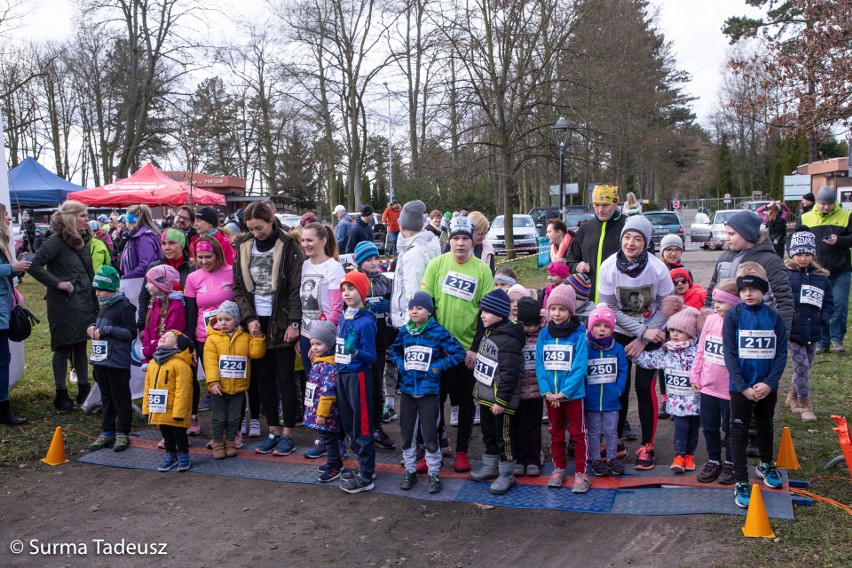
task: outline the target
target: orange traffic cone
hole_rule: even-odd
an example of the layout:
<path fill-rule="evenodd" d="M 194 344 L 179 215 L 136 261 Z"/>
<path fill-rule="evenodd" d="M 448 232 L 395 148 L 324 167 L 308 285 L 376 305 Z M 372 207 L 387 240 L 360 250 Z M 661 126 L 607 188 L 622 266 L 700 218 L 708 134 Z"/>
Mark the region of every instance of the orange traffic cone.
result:
<path fill-rule="evenodd" d="M 775 466 L 789 470 L 798 470 L 800 467 L 796 454 L 789 427 L 785 427 L 784 426 Z"/>
<path fill-rule="evenodd" d="M 841 450 L 851 475 L 852 475 L 852 437 L 846 418 L 834 415 L 831 416 L 838 425 L 832 429 L 837 433 Z"/>
<path fill-rule="evenodd" d="M 41 461 L 49 465 L 54 466 L 60 465 L 69 462 L 65 455 L 64 440 L 61 427 L 57 426 L 54 433 L 51 444 L 46 456 Z"/>
<path fill-rule="evenodd" d="M 775 538 L 775 535 L 771 528 L 761 493 L 759 484 L 752 484 L 750 500 L 745 525 L 742 530 L 745 537 L 771 538 Z"/>

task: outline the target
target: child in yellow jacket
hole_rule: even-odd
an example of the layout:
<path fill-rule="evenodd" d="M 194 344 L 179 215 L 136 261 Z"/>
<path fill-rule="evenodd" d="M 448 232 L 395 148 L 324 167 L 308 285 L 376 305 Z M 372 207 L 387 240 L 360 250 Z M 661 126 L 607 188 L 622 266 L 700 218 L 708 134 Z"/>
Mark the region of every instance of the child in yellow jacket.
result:
<path fill-rule="evenodd" d="M 263 357 L 266 351 L 265 338 L 259 331 L 256 336 L 240 329 L 240 313 L 237 304 L 231 301 L 225 301 L 219 307 L 217 317 L 208 324 L 208 335 L 204 349 L 204 366 L 208 390 L 211 394 L 213 449 L 214 460 L 237 456 L 237 449 L 234 441 L 240 426 L 243 401 L 250 382 L 250 360 Z"/>
<path fill-rule="evenodd" d="M 147 367 L 142 409 L 143 415 L 147 416 L 150 424 L 159 425 L 166 451 L 166 455 L 159 470 L 165 472 L 177 466 L 180 472 L 190 470 L 187 429 L 190 425 L 192 410 L 192 372 L 190 367 L 192 342 L 187 336 L 176 330 L 164 332 L 158 341 L 158 345 Z"/>

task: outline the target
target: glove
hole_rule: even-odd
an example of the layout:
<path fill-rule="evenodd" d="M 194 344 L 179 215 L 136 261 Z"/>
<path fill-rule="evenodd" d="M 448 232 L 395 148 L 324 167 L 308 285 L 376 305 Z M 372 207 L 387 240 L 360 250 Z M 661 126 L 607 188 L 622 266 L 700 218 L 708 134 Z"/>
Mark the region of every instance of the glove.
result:
<path fill-rule="evenodd" d="M 369 308 L 373 313 L 381 315 L 387 313 L 389 310 L 390 305 L 388 300 L 384 298 L 381 298 L 376 301 L 369 304 Z"/>
<path fill-rule="evenodd" d="M 356 340 L 355 333 L 349 333 L 346 338 L 344 342 L 344 349 L 347 354 L 351 354 L 355 352 L 356 348 L 355 347 Z"/>

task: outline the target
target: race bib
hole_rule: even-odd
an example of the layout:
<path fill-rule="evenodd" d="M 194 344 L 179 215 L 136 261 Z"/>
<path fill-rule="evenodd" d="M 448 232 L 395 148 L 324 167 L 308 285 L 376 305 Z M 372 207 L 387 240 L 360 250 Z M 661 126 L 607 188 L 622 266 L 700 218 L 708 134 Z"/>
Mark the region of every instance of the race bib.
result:
<path fill-rule="evenodd" d="M 167 410 L 167 404 L 169 391 L 166 389 L 148 389 L 148 407 L 149 413 L 165 413 Z"/>
<path fill-rule="evenodd" d="M 245 379 L 247 375 L 247 356 L 220 355 L 219 360 L 219 374 L 221 378 Z"/>
<path fill-rule="evenodd" d="M 824 294 L 823 290 L 817 287 L 809 285 L 802 285 L 800 295 L 800 303 L 805 304 L 809 304 L 821 309 L 823 304 Z"/>
<path fill-rule="evenodd" d="M 666 395 L 688 396 L 694 394 L 690 384 L 689 371 L 683 371 L 671 369 L 665 369 Z"/>
<path fill-rule="evenodd" d="M 535 371 L 535 347 L 524 347 L 522 352 L 524 361 L 524 371 Z"/>
<path fill-rule="evenodd" d="M 343 338 L 338 337 L 336 341 L 335 358 L 335 364 L 348 365 L 351 363 L 351 354 L 346 353 L 345 348 L 345 343 Z"/>
<path fill-rule="evenodd" d="M 453 271 L 449 271 L 442 284 L 442 292 L 449 295 L 468 301 L 473 301 L 478 281 L 476 278 Z"/>
<path fill-rule="evenodd" d="M 413 345 L 405 348 L 404 352 L 405 366 L 405 371 L 420 371 L 425 372 L 429 370 L 431 365 L 432 349 L 428 347 L 416 345 Z"/>
<path fill-rule="evenodd" d="M 605 357 L 607 358 L 590 359 L 588 364 L 587 377 L 587 383 L 591 385 L 607 384 L 616 382 L 617 374 L 617 358 L 613 357 Z"/>
<path fill-rule="evenodd" d="M 704 348 L 704 357 L 707 362 L 718 365 L 725 365 L 722 338 L 718 336 L 707 335 L 705 339 Z"/>
<path fill-rule="evenodd" d="M 497 366 L 497 361 L 484 357 L 480 354 L 478 354 L 476 360 L 474 370 L 474 377 L 481 383 L 487 386 L 492 386 Z"/>
<path fill-rule="evenodd" d="M 105 340 L 92 340 L 91 345 L 91 356 L 90 360 L 93 362 L 100 362 L 105 361 L 108 357 L 108 342 Z"/>
<path fill-rule="evenodd" d="M 203 313 L 203 319 L 205 328 L 208 327 L 211 320 L 218 315 L 219 311 L 218 309 L 214 309 L 216 310 L 211 310 Z"/>
<path fill-rule="evenodd" d="M 314 407 L 314 397 L 315 391 L 317 387 L 317 383 L 309 382 L 305 385 L 304 407 Z"/>
<path fill-rule="evenodd" d="M 543 351 L 543 362 L 545 370 L 550 371 L 570 371 L 572 367 L 573 357 L 573 345 L 545 345 Z"/>
<path fill-rule="evenodd" d="M 774 330 L 743 330 L 738 332 L 738 337 L 739 357 L 745 359 L 774 359 L 776 355 L 776 336 Z"/>

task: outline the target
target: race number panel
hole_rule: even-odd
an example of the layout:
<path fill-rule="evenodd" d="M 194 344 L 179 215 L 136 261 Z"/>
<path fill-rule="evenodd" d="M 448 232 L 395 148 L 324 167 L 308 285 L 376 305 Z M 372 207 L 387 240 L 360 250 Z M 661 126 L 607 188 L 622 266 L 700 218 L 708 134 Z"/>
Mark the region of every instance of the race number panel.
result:
<path fill-rule="evenodd" d="M 704 351 L 704 358 L 707 362 L 719 365 L 725 365 L 722 337 L 711 335 L 705 336 Z"/>
<path fill-rule="evenodd" d="M 314 382 L 308 382 L 305 387 L 305 391 L 304 404 L 305 407 L 314 407 L 314 397 L 315 391 L 318 385 Z"/>
<path fill-rule="evenodd" d="M 428 347 L 416 345 L 405 347 L 404 354 L 406 371 L 420 371 L 425 372 L 429 370 L 431 365 L 432 349 Z"/>
<path fill-rule="evenodd" d="M 604 358 L 590 359 L 588 363 L 587 376 L 587 382 L 592 385 L 603 384 L 607 384 L 616 382 L 617 374 L 617 357 L 606 357 Z"/>
<path fill-rule="evenodd" d="M 819 309 L 823 306 L 824 294 L 823 290 L 817 287 L 809 285 L 802 285 L 800 295 L 800 303 L 813 305 Z"/>
<path fill-rule="evenodd" d="M 738 339 L 739 357 L 745 359 L 774 359 L 776 355 L 777 338 L 774 330 L 742 330 L 738 332 Z"/>
<path fill-rule="evenodd" d="M 666 392 L 668 395 L 687 396 L 693 395 L 694 393 L 690 385 L 689 371 L 683 371 L 671 369 L 664 369 L 665 376 Z"/>
<path fill-rule="evenodd" d="M 343 338 L 338 337 L 336 340 L 335 359 L 335 363 L 345 365 L 351 364 L 351 354 L 346 353 L 345 348 L 345 343 Z"/>
<path fill-rule="evenodd" d="M 487 386 L 492 386 L 497 367 L 497 363 L 495 360 L 486 358 L 479 354 L 476 359 L 474 370 L 474 377 L 481 383 Z"/>
<path fill-rule="evenodd" d="M 168 389 L 148 389 L 148 407 L 149 413 L 165 413 L 167 410 L 168 396 L 169 392 Z"/>
<path fill-rule="evenodd" d="M 573 358 L 573 345 L 560 345 L 545 345 L 543 351 L 543 362 L 545 370 L 550 371 L 570 371 L 572 366 Z"/>
<path fill-rule="evenodd" d="M 524 370 L 526 371 L 535 370 L 535 347 L 524 347 L 522 352 L 523 356 L 524 364 Z"/>
<path fill-rule="evenodd" d="M 219 374 L 221 378 L 244 379 L 247 377 L 247 356 L 224 355 L 220 355 L 219 360 Z"/>
<path fill-rule="evenodd" d="M 442 284 L 442 292 L 449 295 L 471 302 L 474 298 L 478 282 L 476 278 L 454 271 L 449 271 L 446 276 Z"/>
<path fill-rule="evenodd" d="M 214 310 L 211 310 L 203 313 L 203 319 L 205 328 L 209 326 L 210 321 L 218 315 L 219 311 L 218 309 Z"/>
<path fill-rule="evenodd" d="M 109 346 L 108 342 L 105 340 L 92 340 L 91 345 L 91 356 L 90 360 L 93 362 L 101 362 L 107 360 L 108 356 Z"/>

